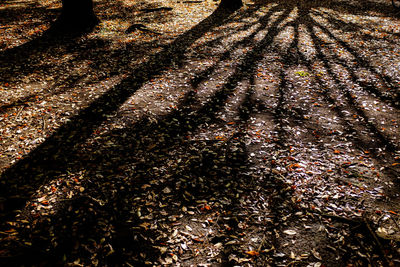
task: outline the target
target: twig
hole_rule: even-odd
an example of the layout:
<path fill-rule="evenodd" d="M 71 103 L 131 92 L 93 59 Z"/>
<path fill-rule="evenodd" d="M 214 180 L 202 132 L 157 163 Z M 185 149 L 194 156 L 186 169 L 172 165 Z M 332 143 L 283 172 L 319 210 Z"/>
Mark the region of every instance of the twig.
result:
<path fill-rule="evenodd" d="M 352 224 L 356 223 L 358 224 L 362 224 L 363 222 L 363 220 L 358 218 L 349 218 L 337 215 L 325 213 L 319 212 L 321 213 L 316 213 L 324 217 L 326 217 L 334 219 L 348 223 Z M 313 212 L 315 213 L 315 211 L 310 211 Z"/>
<path fill-rule="evenodd" d="M 364 225 L 368 230 L 368 231 L 373 238 L 377 246 L 378 246 L 379 250 L 387 264 L 387 266 L 393 266 L 391 262 L 387 257 L 383 247 L 377 236 L 371 226 L 367 218 L 363 215 L 362 219 L 354 219 L 343 217 L 336 215 L 332 215 L 330 214 L 318 213 L 322 216 L 329 217 L 338 220 L 344 221 L 348 223 L 356 223 Z"/>
<path fill-rule="evenodd" d="M 396 219 L 391 216 L 388 217 L 394 222 L 394 223 L 399 231 L 400 231 L 400 226 L 398 222 L 397 223 Z M 382 215 L 381 215 L 377 221 L 377 224 L 380 224 L 381 220 L 387 215 L 384 214 Z"/>
<path fill-rule="evenodd" d="M 47 125 L 46 126 L 46 121 L 45 117 L 42 117 L 42 130 L 45 130 Z"/>
<path fill-rule="evenodd" d="M 170 11 L 174 8 L 170 7 L 161 7 L 157 8 L 144 8 L 139 10 L 145 12 L 147 12 L 145 13 L 160 11 Z"/>
<path fill-rule="evenodd" d="M 15 120 L 17 121 L 18 120 L 21 113 L 24 108 L 24 106 L 23 106 L 21 107 L 20 107 L 16 115 Z"/>
<path fill-rule="evenodd" d="M 296 263 L 301 263 L 301 261 L 295 260 L 293 261 L 292 261 L 286 265 L 286 267 L 293 266 L 295 266 Z"/>
<path fill-rule="evenodd" d="M 126 33 L 131 33 L 135 31 L 136 30 L 140 30 L 146 32 L 148 32 L 156 34 L 162 34 L 160 33 L 150 29 L 146 26 L 143 24 L 134 24 L 130 26 L 125 32 Z"/>
<path fill-rule="evenodd" d="M 400 232 L 400 227 L 398 221 L 397 223 L 396 219 L 391 216 L 391 218 L 394 222 L 397 227 L 397 228 Z"/>
<path fill-rule="evenodd" d="M 266 240 L 266 238 L 265 234 L 264 234 L 261 242 L 257 250 L 259 252 L 260 252 Z"/>
<path fill-rule="evenodd" d="M 369 223 L 366 217 L 363 216 L 363 221 L 367 228 L 369 232 L 373 238 L 379 248 L 379 249 L 381 253 L 388 265 L 388 266 L 392 266 L 392 264 L 390 260 L 387 257 L 383 247 L 377 236 Z"/>
<path fill-rule="evenodd" d="M 85 198 L 94 202 L 95 203 L 96 203 L 101 206 L 103 206 L 107 203 L 105 201 L 98 199 L 95 198 L 88 195 L 82 195 L 72 198 L 65 198 L 57 200 L 59 201 L 76 201 L 76 200 Z"/>

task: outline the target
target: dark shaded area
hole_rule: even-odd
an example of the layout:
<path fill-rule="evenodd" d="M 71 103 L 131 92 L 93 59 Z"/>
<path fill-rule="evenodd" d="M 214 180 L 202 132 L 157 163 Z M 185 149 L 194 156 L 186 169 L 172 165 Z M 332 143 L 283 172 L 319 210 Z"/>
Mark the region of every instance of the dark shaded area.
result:
<path fill-rule="evenodd" d="M 148 81 L 174 64 L 183 65 L 185 51 L 202 36 L 227 22 L 231 13 L 224 9 L 218 9 L 211 15 L 132 71 L 128 77 L 83 110 L 26 157 L 7 169 L 0 178 L 1 183 L 0 194 L 4 199 L 1 203 L 0 214 L 3 221 L 14 216 L 15 210 L 22 208 L 40 186 L 69 171 L 74 172 L 86 170 L 88 192 L 59 204 L 57 216 L 59 222 L 41 222 L 42 233 L 34 233 L 35 236 L 44 236 L 42 240 L 35 237 L 33 248 L 27 247 L 6 258 L 0 258 L 7 266 L 36 263 L 42 265 L 62 264 L 62 256 L 87 258 L 94 253 L 105 256 L 100 259 L 103 266 L 122 266 L 125 260 L 136 266 L 143 264 L 145 260 L 156 261 L 160 252 L 152 246 L 166 241 L 150 229 L 143 231 L 138 225 L 141 219 L 132 214 L 135 197 L 141 196 L 142 187 L 150 176 L 160 174 L 152 170 L 165 164 L 172 155 L 171 150 L 181 154 L 183 161 L 166 182 L 155 185 L 155 191 L 160 192 L 167 186 L 176 189 L 168 198 L 169 203 L 183 202 L 191 203 L 204 199 L 210 199 L 215 195 L 225 194 L 230 202 L 227 209 L 234 213 L 240 208 L 237 195 L 242 196 L 250 195 L 255 190 L 257 182 L 246 174 L 251 165 L 248 161 L 249 148 L 245 144 L 246 125 L 252 114 L 258 114 L 272 116 L 278 135 L 274 141 L 277 148 L 287 150 L 287 141 L 290 137 L 284 128 L 296 125 L 318 130 L 320 126 L 304 121 L 303 110 L 289 107 L 288 94 L 295 89 L 284 73 L 290 66 L 301 63 L 311 70 L 313 65 L 299 50 L 299 25 L 305 25 L 317 50 L 317 57 L 346 98 L 347 104 L 364 121 L 356 125 L 343 115 L 343 110 L 326 89 L 318 93 L 331 105 L 355 143 L 362 149 L 370 149 L 374 157 L 379 160 L 378 148 L 385 147 L 388 154 L 399 149 L 374 125 L 368 122 L 367 116 L 354 100 L 331 68 L 332 60 L 325 55 L 321 48 L 321 42 L 313 27 L 316 26 L 351 53 L 358 65 L 377 75 L 395 90 L 398 90 L 389 77 L 383 76 L 345 42 L 337 38 L 327 29 L 317 23 L 310 15 L 314 6 L 319 7 L 319 2 L 306 7 L 287 4 L 279 4 L 272 8 L 257 21 L 258 25 L 253 34 L 235 43 L 219 59 L 228 59 L 237 47 L 253 42 L 255 46 L 245 56 L 221 88 L 208 97 L 208 101 L 200 106 L 196 99 L 196 88 L 215 71 L 215 65 L 196 75 L 191 82 L 194 89 L 187 93 L 176 109 L 167 115 L 159 117 L 155 121 L 145 118 L 129 127 L 111 132 L 92 148 L 95 154 L 88 154 L 80 148 L 109 114 L 113 115 L 123 103 Z M 262 61 L 265 51 L 275 51 L 283 58 L 283 67 L 279 77 L 278 104 L 272 111 L 255 98 L 252 88 L 248 88 L 238 110 L 240 118 L 234 134 L 224 141 L 188 141 L 186 137 L 196 130 L 211 124 L 224 124 L 216 115 L 222 110 L 241 82 L 248 79 L 253 86 L 256 73 L 256 63 Z M 290 201 L 291 191 L 284 182 L 272 173 L 261 173 L 264 188 L 272 194 L 268 200 L 273 208 L 274 224 L 279 224 L 279 219 L 301 208 L 294 205 L 288 210 L 281 204 Z M 280 32 L 280 25 L 295 7 L 299 8 L 299 18 L 286 25 L 294 28 L 294 39 L 288 51 L 280 51 L 270 45 Z M 5 51 L 0 57 L 14 60 L 20 64 L 13 54 L 22 53 L 31 47 L 39 47 L 38 54 L 63 43 L 63 39 L 50 39 L 44 36 L 25 45 Z M 369 84 L 359 84 L 364 91 L 398 109 L 396 96 L 386 96 Z M 97 246 L 93 244 L 101 233 L 105 233 L 105 238 L 112 241 L 114 252 L 108 255 L 107 251 L 93 251 Z M 377 141 L 373 146 L 358 133 L 366 129 Z M 21 105 L 33 97 L 29 96 L 1 108 L 6 109 Z M 239 218 L 222 223 L 233 229 L 238 228 L 238 222 L 247 218 Z M 347 62 L 338 62 L 352 74 L 352 82 L 359 83 L 355 74 Z M 47 241 L 50 227 L 58 246 L 54 249 Z M 253 37 L 268 26 L 268 33 L 258 42 L 254 42 Z M 333 21 L 338 29 L 349 31 L 360 30 L 355 26 L 349 27 Z M 235 247 L 226 247 L 223 264 L 231 265 L 228 255 Z M 87 254 L 75 255 L 75 248 L 84 245 Z M 256 6 L 244 13 L 243 17 L 251 16 L 261 6 Z M 350 250 L 341 258 L 345 262 L 351 260 L 352 255 Z M 100 41 L 88 47 L 99 47 L 108 45 Z M 228 234 L 215 238 L 215 243 L 228 238 Z M 282 245 L 278 240 L 272 240 L 271 244 L 278 248 Z M 281 12 L 273 23 L 269 24 L 272 15 Z M 168 214 L 182 207 L 173 204 Z M 107 236 L 107 226 L 113 227 L 111 236 Z M 124 167 L 134 165 L 134 172 L 130 172 Z M 112 148 L 106 146 L 106 141 L 112 141 Z M 375 8 L 367 2 L 364 7 Z M 218 39 L 207 45 L 218 44 Z M 330 255 L 332 266 L 336 263 Z M 245 26 L 233 30 L 245 30 Z M 85 221 L 79 220 L 84 213 Z M 322 88 L 324 81 L 318 80 Z M 30 235 L 29 231 L 21 234 Z"/>
<path fill-rule="evenodd" d="M 94 12 L 93 7 L 93 0 L 62 0 L 62 8 L 60 16 L 57 19 L 52 25 L 51 30 L 55 32 L 89 32 L 100 22 Z"/>
<path fill-rule="evenodd" d="M 223 22 L 230 14 L 224 9 L 217 9 L 212 15 L 186 33 L 178 38 L 163 51 L 153 56 L 152 59 L 140 66 L 132 73 L 130 78 L 126 79 L 119 85 L 105 94 L 65 125 L 28 156 L 12 167 L 5 171 L 1 179 L 1 194 L 4 200 L 1 204 L 2 210 L 2 220 L 12 215 L 13 211 L 30 198 L 34 191 L 42 184 L 76 164 L 76 148 L 91 135 L 93 131 L 104 119 L 105 115 L 111 114 L 146 81 L 158 74 L 173 62 L 178 63 L 182 60 L 181 56 L 186 48 L 205 33 Z M 30 263 L 36 259 L 42 261 L 39 251 L 31 251 L 29 259 Z M 19 254 L 5 261 L 10 264 L 19 258 L 23 261 Z M 88 220 L 88 227 L 81 227 L 78 231 L 84 231 L 91 227 L 91 220 Z M 65 241 L 67 247 L 73 241 Z M 140 246 L 145 247 L 143 243 L 139 242 Z M 83 204 L 82 209 L 85 209 Z"/>
<path fill-rule="evenodd" d="M 71 119 L 71 122 L 61 127 L 59 131 L 52 136 L 42 145 L 33 151 L 30 156 L 24 159 L 8 170 L 4 175 L 7 176 L 15 170 L 22 170 L 31 177 L 35 177 L 49 166 L 56 166 L 64 170 L 66 162 L 62 161 L 67 158 L 66 151 L 72 151 L 75 146 L 88 138 L 98 124 L 104 120 L 104 116 L 113 112 L 146 81 L 158 74 L 173 62 L 178 63 L 178 65 L 181 60 L 180 56 L 185 49 L 205 32 L 210 30 L 217 25 L 223 22 L 229 13 L 224 12 L 227 10 L 217 10 L 214 14 L 192 29 L 186 34 L 181 36 L 165 49 L 164 51 L 157 54 L 148 62 L 139 67 L 132 73 L 131 77 L 123 81 L 118 87 L 114 88 L 102 96 L 79 114 L 76 118 Z M 58 158 L 57 154 L 63 155 L 60 162 L 54 162 L 47 157 Z M 25 183 L 25 181 L 20 181 L 17 183 Z M 10 186 L 14 188 L 18 188 L 18 186 Z"/>
<path fill-rule="evenodd" d="M 232 10 L 234 10 L 238 9 L 243 6 L 243 4 L 242 0 L 221 0 L 220 5 L 220 7 Z"/>
<path fill-rule="evenodd" d="M 56 16 L 57 11 L 48 9 L 37 5 L 36 3 L 31 2 L 29 3 L 24 3 L 24 5 L 10 8 L 4 8 L 0 10 L 0 25 L 3 27 L 11 27 L 12 25 L 16 25 L 20 24 L 24 22 L 28 23 L 30 19 L 31 21 L 34 17 L 36 21 L 34 25 L 38 25 L 51 20 Z"/>

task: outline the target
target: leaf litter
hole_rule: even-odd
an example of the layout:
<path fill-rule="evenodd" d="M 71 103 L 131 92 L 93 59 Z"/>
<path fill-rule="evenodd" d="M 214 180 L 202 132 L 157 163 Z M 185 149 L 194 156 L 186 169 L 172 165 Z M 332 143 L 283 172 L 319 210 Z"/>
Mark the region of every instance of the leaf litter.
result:
<path fill-rule="evenodd" d="M 0 261 L 11 264 L 86 266 L 146 265 L 203 266 L 324 266 L 351 265 L 394 266 L 399 264 L 399 232 L 398 183 L 400 158 L 398 121 L 399 115 L 399 64 L 400 56 L 398 36 L 400 30 L 398 17 L 389 12 L 390 3 L 364 7 L 352 2 L 246 2 L 243 8 L 229 16 L 207 21 L 218 4 L 212 1 L 122 1 L 118 3 L 97 2 L 96 9 L 102 22 L 93 33 L 71 40 L 41 40 L 40 36 L 56 13 L 58 1 L 40 1 L 34 9 L 10 0 L 2 10 L 11 16 L 2 18 L 2 55 L 0 89 L 2 93 L 0 122 L 1 144 L 0 159 L 2 195 L 0 199 Z M 21 52 L 25 45 L 33 51 L 15 57 L 9 50 Z M 20 20 L 16 4 L 26 11 Z M 195 26 L 201 34 L 189 32 Z M 116 88 L 130 95 L 117 94 Z"/>

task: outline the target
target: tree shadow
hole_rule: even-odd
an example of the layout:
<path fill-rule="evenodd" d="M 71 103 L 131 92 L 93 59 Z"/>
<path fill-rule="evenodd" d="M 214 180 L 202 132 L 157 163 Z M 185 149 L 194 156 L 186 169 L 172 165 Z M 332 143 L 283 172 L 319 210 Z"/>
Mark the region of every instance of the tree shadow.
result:
<path fill-rule="evenodd" d="M 44 7 L 34 9 L 26 3 L 19 3 L 22 8 L 5 8 L 3 12 L 10 13 L 10 17 L 17 17 L 21 20 L 29 21 L 32 12 L 36 17 L 35 22 L 41 25 L 40 29 L 34 29 L 36 33 L 28 37 L 28 42 L 0 51 L 0 66 L 2 73 L 0 80 L 0 84 L 16 84 L 20 86 L 22 80 L 29 80 L 33 77 L 38 76 L 39 73 L 46 77 L 39 81 L 29 83 L 38 84 L 36 90 L 40 87 L 47 88 L 33 93 L 28 92 L 22 96 L 12 97 L 13 100 L 0 107 L 3 112 L 22 106 L 26 106 L 38 98 L 43 99 L 62 94 L 77 86 L 89 73 L 82 74 L 76 73 L 83 70 L 75 66 L 90 61 L 94 61 L 100 65 L 108 65 L 104 74 L 96 75 L 96 79 L 92 79 L 92 83 L 99 83 L 115 75 L 120 71 L 128 72 L 133 67 L 125 62 L 132 60 L 132 56 L 137 56 L 134 51 L 139 45 L 142 49 L 155 46 L 155 41 L 142 42 L 137 46 L 133 43 L 128 43 L 124 49 L 111 49 L 114 56 L 124 57 L 124 61 L 108 63 L 104 56 L 110 54 L 110 46 L 112 42 L 103 36 L 92 38 L 88 37 L 86 32 L 68 33 L 60 32 L 50 24 L 50 27 L 40 20 L 42 13 L 51 12 Z M 121 1 L 110 4 L 99 2 L 95 9 L 100 13 L 100 17 L 106 21 L 117 19 L 123 22 L 121 13 L 118 17 L 113 11 L 118 10 L 122 12 L 126 21 L 132 20 L 133 10 L 137 7 L 126 7 Z M 85 66 L 93 77 L 93 72 L 99 72 L 96 65 Z M 24 26 L 19 26 L 18 32 L 32 31 L 31 27 Z M 97 31 L 107 31 L 107 26 L 98 27 Z M 12 22 L 4 20 L 5 27 Z M 12 86 L 6 90 L 15 90 Z M 24 39 L 24 32 L 19 39 Z M 95 31 L 94 35 L 100 35 Z M 138 6 L 144 3 L 137 3 Z"/>
<path fill-rule="evenodd" d="M 7 180 L 8 196 L 7 200 L 13 200 L 14 207 L 7 207 L 7 201 L 2 205 L 5 209 L 11 210 L 15 208 L 17 198 L 23 198 L 31 192 L 41 184 L 71 168 L 76 170 L 77 166 L 94 166 L 93 173 L 102 173 L 101 177 L 106 177 L 108 173 L 112 173 L 125 164 L 130 162 L 129 157 L 135 157 L 140 156 L 143 160 L 143 155 L 132 154 L 132 149 L 138 152 L 143 151 L 150 154 L 152 150 L 166 152 L 178 147 L 184 147 L 188 145 L 180 139 L 187 133 L 194 130 L 200 126 L 214 121 L 217 113 L 224 106 L 227 99 L 234 91 L 239 82 L 248 76 L 240 70 L 251 66 L 254 54 L 246 58 L 222 88 L 215 93 L 209 102 L 196 111 L 191 108 L 194 91 L 188 93 L 186 100 L 181 105 L 182 107 L 163 118 L 158 119 L 159 123 L 153 124 L 146 120 L 135 124 L 133 128 L 129 128 L 111 134 L 117 138 L 112 152 L 107 146 L 103 153 L 100 147 L 95 154 L 101 157 L 90 162 L 83 160 L 89 155 L 84 155 L 83 158 L 77 157 L 77 145 L 88 138 L 97 124 L 101 122 L 104 114 L 111 114 L 133 93 L 136 88 L 127 89 L 127 84 L 137 84 L 138 87 L 169 65 L 172 56 L 176 59 L 172 62 L 179 64 L 181 59 L 179 57 L 183 50 L 206 32 L 225 21 L 229 14 L 224 10 L 217 10 L 211 16 L 194 28 L 188 33 L 178 38 L 176 42 L 170 45 L 165 52 L 156 55 L 153 60 L 140 67 L 140 73 L 144 73 L 146 77 L 127 79 L 101 101 L 95 103 L 77 118 L 73 120 L 70 126 L 64 126 L 60 132 L 49 138 L 46 144 L 31 154 L 20 167 L 7 170 L 4 177 L 14 177 L 27 174 L 34 179 L 39 178 L 37 183 L 28 185 L 25 189 L 20 187 L 27 181 L 16 181 Z M 193 176 L 204 178 L 203 183 L 199 182 L 199 188 L 188 189 L 184 184 L 183 189 L 195 198 L 209 198 L 217 191 L 201 191 L 205 184 L 218 184 L 217 189 L 222 190 L 226 188 L 226 183 L 230 181 L 235 184 L 240 182 L 231 181 L 232 177 L 240 175 L 246 165 L 246 154 L 239 133 L 233 135 L 222 148 L 201 141 L 199 150 L 206 153 L 198 158 L 190 159 L 185 169 L 191 172 Z M 126 194 L 132 194 L 132 189 L 126 185 L 127 191 L 118 190 L 117 197 L 109 196 L 106 191 L 99 194 L 109 201 L 111 206 L 126 200 Z M 126 241 L 119 240 L 118 236 L 129 237 L 126 226 L 122 224 L 114 236 L 118 247 Z M 64 240 L 67 248 L 72 246 L 70 239 L 61 234 L 55 234 Z M 149 166 L 139 164 L 138 173 L 146 173 Z M 99 162 L 107 162 L 107 170 L 100 171 L 98 167 Z M 242 120 L 248 119 L 248 111 L 240 111 L 240 116 Z M 49 148 L 54 158 L 37 161 L 45 155 L 49 155 Z M 130 183 L 140 184 L 141 178 L 136 175 Z M 103 102 L 111 99 L 118 102 L 105 106 Z M 60 141 L 65 134 L 66 139 L 80 138 L 71 143 L 67 140 Z M 154 70 L 154 62 L 165 63 Z M 225 151 L 222 159 L 215 158 L 221 154 L 221 150 Z M 245 99 L 245 110 L 251 105 Z M 152 157 L 163 159 L 162 153 Z M 53 151 L 63 146 L 60 152 Z M 242 178 L 242 183 L 247 184 L 247 180 Z M 14 188 L 14 192 L 10 194 L 10 188 Z M 88 122 L 89 117 L 92 124 L 88 126 Z M 87 229 L 84 225 L 79 231 Z M 127 215 L 122 213 L 118 218 Z M 79 134 L 76 127 L 81 128 Z M 211 173 L 212 177 L 204 177 Z M 78 135 L 71 136 L 71 132 Z M 89 233 L 83 237 L 88 238 Z M 152 142 L 157 142 L 155 147 Z M 172 185 L 177 181 L 172 180 Z M 182 198 L 178 194 L 176 198 Z M 43 229 L 47 228 L 44 224 Z"/>
<path fill-rule="evenodd" d="M 121 129 L 111 130 L 90 145 L 84 145 L 100 125 L 105 122 L 107 116 L 114 116 L 120 107 L 147 82 L 173 65 L 185 67 L 185 51 L 207 32 L 224 31 L 218 28 L 235 19 L 229 20 L 230 14 L 223 10 L 217 10 L 210 16 L 139 66 L 128 77 L 83 110 L 26 157 L 9 168 L 1 177 L 1 192 L 5 199 L 1 205 L 4 218 L 9 218 L 13 211 L 22 207 L 35 193 L 40 186 L 68 173 L 77 174 L 85 172 L 86 181 L 80 182 L 79 186 L 91 188 L 89 192 L 75 192 L 76 196 L 61 203 L 54 217 L 60 218 L 58 223 L 42 221 L 38 223 L 45 236 L 53 235 L 54 243 L 35 241 L 35 247 L 44 247 L 44 251 L 34 251 L 27 249 L 22 255 L 38 254 L 37 262 L 43 262 L 40 256 L 49 257 L 47 249 L 53 252 L 56 260 L 60 262 L 60 253 L 67 251 L 69 258 L 84 258 L 95 253 L 102 255 L 101 262 L 115 266 L 124 264 L 123 260 L 139 265 L 156 261 L 161 253 L 154 245 L 163 246 L 169 237 L 160 234 L 150 220 L 173 225 L 182 208 L 191 205 L 204 210 L 206 203 L 217 203 L 216 197 L 225 197 L 227 214 L 234 213 L 238 217 L 216 223 L 223 233 L 213 239 L 215 243 L 229 239 L 230 231 L 239 229 L 239 223 L 249 219 L 238 215 L 243 209 L 241 199 L 251 195 L 260 184 L 271 193 L 270 202 L 274 230 L 280 234 L 284 229 L 279 220 L 296 211 L 296 205 L 287 210 L 282 203 L 292 202 L 293 193 L 288 186 L 273 169 L 272 156 L 266 156 L 266 162 L 261 163 L 267 171 L 258 173 L 259 177 L 248 175 L 253 164 L 249 160 L 251 152 L 259 148 L 247 144 L 247 136 L 254 115 L 262 116 L 273 123 L 269 130 L 275 134 L 271 149 L 284 151 L 280 157 L 288 159 L 293 141 L 292 129 L 298 127 L 307 129 L 304 140 L 316 140 L 310 129 L 322 133 L 325 129 L 318 123 L 304 118 L 309 112 L 293 101 L 292 95 L 298 93 L 294 82 L 290 81 L 289 72 L 300 65 L 312 73 L 313 61 L 300 50 L 300 27 L 305 27 L 315 48 L 315 59 L 321 62 L 328 76 L 345 98 L 346 104 L 340 105 L 333 89 L 322 89 L 316 92 L 338 117 L 347 134 L 353 137 L 352 141 L 362 149 L 371 149 L 373 158 L 379 158 L 378 149 L 387 144 L 386 150 L 390 153 L 398 148 L 373 124 L 368 123 L 368 117 L 353 98 L 332 66 L 337 60 L 331 58 L 323 48 L 320 30 L 349 52 L 359 65 L 391 84 L 393 78 L 382 75 L 366 60 L 358 56 L 354 49 L 316 21 L 313 12 L 321 3 L 309 3 L 304 7 L 295 3 L 276 4 L 261 16 L 254 31 L 243 39 L 233 43 L 224 52 L 217 54 L 217 62 L 194 75 L 190 81 L 191 87 L 173 110 L 162 116 L 146 117 Z M 267 52 L 279 57 L 282 66 L 277 73 L 278 85 L 274 96 L 276 105 L 270 108 L 266 99 L 259 99 L 255 92 L 258 64 L 264 59 Z M 252 44 L 250 49 L 235 66 L 233 73 L 228 75 L 220 87 L 213 89 L 203 104 L 199 101 L 198 90 L 216 71 L 220 62 L 233 57 L 233 53 L 244 44 Z M 238 117 L 235 127 L 226 138 L 211 140 L 190 140 L 199 130 L 211 131 L 212 127 L 225 127 L 226 122 L 219 116 L 235 94 L 241 95 L 237 109 Z M 294 32 L 290 46 L 286 50 L 274 47 L 276 38 L 289 26 Z M 362 84 L 363 91 L 392 106 L 392 99 L 383 97 Z M 358 126 L 345 113 L 348 107 L 365 120 Z M 371 136 L 364 140 L 360 138 L 362 130 L 366 130 L 380 141 L 371 147 Z M 341 66 L 349 71 L 353 83 L 359 83 L 348 62 L 340 61 Z M 226 246 L 223 253 L 223 264 L 233 264 L 228 256 L 233 248 Z M 87 254 L 75 255 L 73 247 L 83 247 Z M 296 20 L 285 22 L 291 13 L 297 9 L 298 14 Z M 277 238 L 272 242 L 277 249 L 284 249 L 283 243 Z M 109 251 L 101 251 L 100 242 L 110 242 Z M 246 19 L 260 9 L 260 4 L 241 18 Z M 316 78 L 316 84 L 321 88 L 327 87 L 323 78 Z M 223 38 L 216 38 L 207 45 L 219 45 Z M 266 29 L 261 39 L 255 40 L 255 36 Z M 326 150 L 320 142 L 316 142 L 321 151 Z M 105 241 L 99 240 L 99 233 L 103 233 Z M 245 90 L 238 92 L 239 88 L 247 83 Z M 82 222 L 80 214 L 86 214 L 86 219 Z M 248 26 L 234 29 L 245 30 Z M 341 25 L 335 24 L 340 30 Z"/>
<path fill-rule="evenodd" d="M 25 202 L 36 189 L 47 180 L 66 170 L 72 164 L 71 157 L 74 157 L 75 148 L 92 134 L 94 130 L 104 119 L 108 115 L 116 111 L 122 103 L 147 81 L 169 67 L 173 62 L 178 63 L 182 60 L 181 55 L 186 48 L 208 31 L 224 22 L 225 19 L 229 17 L 230 13 L 225 10 L 217 9 L 213 14 L 204 20 L 189 31 L 179 37 L 161 52 L 155 55 L 148 61 L 137 67 L 128 78 L 124 80 L 118 85 L 100 97 L 88 107 L 71 119 L 70 123 L 63 125 L 60 129 L 26 157 L 10 168 L 5 171 L 2 176 L 1 192 L 4 199 L 2 203 L 2 213 L 7 214 Z"/>
<path fill-rule="evenodd" d="M 13 4 L 12 1 L 6 1 L 9 3 L 4 3 L 4 7 L 0 11 L 0 23 L 2 26 L 2 28 L 8 28 L 13 25 L 17 25 L 24 22 L 29 24 L 30 20 L 36 19 L 36 22 L 32 21 L 33 25 L 37 25 L 44 22 L 38 22 L 39 17 L 42 20 L 50 20 L 55 17 L 54 11 L 47 8 L 38 4 L 39 3 L 34 3 L 30 1 L 14 3 L 14 6 L 8 7 L 7 4 Z"/>

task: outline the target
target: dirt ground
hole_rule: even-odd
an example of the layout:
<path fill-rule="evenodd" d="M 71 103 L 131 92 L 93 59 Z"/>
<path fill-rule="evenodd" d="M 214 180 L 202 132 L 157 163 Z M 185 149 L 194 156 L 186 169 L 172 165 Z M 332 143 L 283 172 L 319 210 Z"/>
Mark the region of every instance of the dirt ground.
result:
<path fill-rule="evenodd" d="M 101 23 L 89 34 L 70 36 L 55 36 L 48 33 L 49 26 L 59 13 L 60 1 L 41 1 L 5 0 L 0 9 L 0 266 L 364 266 L 400 266 L 400 207 L 399 203 L 400 153 L 400 18 L 388 0 L 338 1 L 245 1 L 245 6 L 234 12 L 218 9 L 216 1 L 129 1 L 95 1 L 95 8 Z"/>

